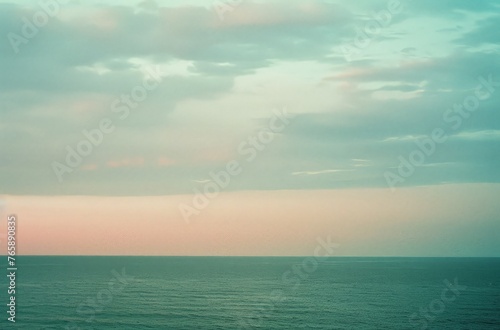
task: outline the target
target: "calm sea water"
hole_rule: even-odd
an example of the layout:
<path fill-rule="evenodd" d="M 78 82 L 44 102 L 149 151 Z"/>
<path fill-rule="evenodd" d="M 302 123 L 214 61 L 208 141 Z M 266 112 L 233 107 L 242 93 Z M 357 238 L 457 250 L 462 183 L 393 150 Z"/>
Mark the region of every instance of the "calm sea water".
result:
<path fill-rule="evenodd" d="M 20 256 L 18 260 L 16 278 L 16 324 L 7 321 L 7 278 L 3 276 L 0 298 L 3 307 L 0 329 L 261 329 L 500 329 L 500 259 L 472 258 L 330 258 L 317 264 L 311 259 L 299 257 L 43 257 Z M 2 255 L 2 269 L 7 273 L 5 259 Z"/>

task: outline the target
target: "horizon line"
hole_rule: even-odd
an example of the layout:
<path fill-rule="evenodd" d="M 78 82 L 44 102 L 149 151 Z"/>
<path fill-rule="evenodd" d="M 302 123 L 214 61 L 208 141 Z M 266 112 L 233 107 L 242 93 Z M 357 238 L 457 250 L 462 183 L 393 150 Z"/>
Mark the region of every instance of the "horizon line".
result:
<path fill-rule="evenodd" d="M 69 255 L 61 254 L 37 255 L 21 255 L 17 254 L 16 257 L 193 257 L 191 258 L 204 257 L 217 258 L 217 257 L 240 258 L 307 258 L 309 257 L 322 259 L 329 258 L 500 258 L 500 256 L 358 256 L 354 255 L 350 256 L 324 256 L 316 257 L 313 255 L 83 255 L 67 254 Z M 8 257 L 8 255 L 0 254 L 3 257 Z"/>

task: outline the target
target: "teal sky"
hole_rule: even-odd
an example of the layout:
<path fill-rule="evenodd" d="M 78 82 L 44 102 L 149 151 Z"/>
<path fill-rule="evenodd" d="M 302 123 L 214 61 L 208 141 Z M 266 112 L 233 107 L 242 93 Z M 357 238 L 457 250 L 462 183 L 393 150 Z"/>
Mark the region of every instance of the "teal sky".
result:
<path fill-rule="evenodd" d="M 500 179 L 500 114 L 500 91 L 492 91 L 467 117 L 443 119 L 446 111 L 475 93 L 480 76 L 500 82 L 499 42 L 500 6 L 497 1 L 401 1 L 401 10 L 391 16 L 390 21 L 369 37 L 370 44 L 359 49 L 353 58 L 347 58 L 341 48 L 353 44 L 359 30 L 375 22 L 373 13 L 388 9 L 388 1 L 338 1 L 299 0 L 295 1 L 245 1 L 227 11 L 221 20 L 216 9 L 217 1 L 130 1 L 126 7 L 119 1 L 69 1 L 26 43 L 19 44 L 17 54 L 9 41 L 9 32 L 22 36 L 23 18 L 31 19 L 41 9 L 35 2 L 1 1 L 0 88 L 0 193 L 19 195 L 143 195 L 186 194 L 210 179 L 209 172 L 222 169 L 233 159 L 245 167 L 226 190 L 334 189 L 341 188 L 388 187 L 387 172 L 397 173 L 400 157 L 406 158 L 439 127 L 449 137 L 408 177 L 395 186 L 439 185 L 445 183 L 497 183 Z M 60 182 L 53 169 L 54 161 L 64 164 L 68 146 L 74 148 L 85 138 L 81 131 L 95 129 L 103 118 L 109 118 L 116 128 Z M 283 109 L 295 115 L 290 124 L 250 162 L 238 150 L 238 146 L 266 126 L 274 111 Z M 140 85 L 148 68 L 160 68 L 162 82 L 123 120 L 111 110 L 113 101 Z"/>

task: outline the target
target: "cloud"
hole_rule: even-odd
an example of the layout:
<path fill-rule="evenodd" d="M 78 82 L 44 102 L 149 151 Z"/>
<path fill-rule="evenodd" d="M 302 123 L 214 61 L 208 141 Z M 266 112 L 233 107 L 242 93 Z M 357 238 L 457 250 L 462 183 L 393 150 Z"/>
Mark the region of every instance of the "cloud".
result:
<path fill-rule="evenodd" d="M 462 139 L 477 140 L 495 140 L 500 139 L 500 130 L 482 130 L 480 131 L 464 131 L 454 135 L 454 138 Z"/>
<path fill-rule="evenodd" d="M 272 109 L 287 106 L 297 114 L 292 123 L 234 182 L 229 189 L 300 189 L 386 186 L 383 171 L 397 165 L 397 158 L 414 150 L 416 141 L 426 138 L 435 128 L 443 128 L 450 137 L 428 161 L 429 166 L 407 181 L 407 185 L 438 184 L 442 182 L 497 182 L 499 160 L 492 151 L 498 148 L 496 133 L 500 128 L 500 92 L 496 91 L 455 131 L 443 120 L 443 113 L 473 93 L 481 76 L 500 80 L 498 61 L 498 5 L 494 0 L 473 4 L 467 1 L 422 2 L 410 4 L 364 49 L 360 60 L 349 62 L 338 52 L 340 44 L 354 40 L 357 28 L 387 6 L 387 1 L 363 1 L 355 2 L 311 0 L 244 2 L 220 20 L 216 11 L 204 1 L 171 1 L 164 3 L 145 1 L 136 6 L 111 2 L 70 2 L 15 54 L 6 37 L 0 44 L 0 69 L 7 79 L 0 80 L 0 173 L 1 191 L 14 193 L 121 194 L 126 192 L 164 194 L 190 192 L 193 178 L 203 178 L 229 160 L 245 161 L 237 151 L 238 145 L 257 132 Z M 84 137 L 82 131 L 94 129 L 103 118 L 110 118 L 117 127 L 88 158 L 81 169 L 74 170 L 68 183 L 60 185 L 51 170 L 50 163 L 64 160 L 67 146 L 75 147 Z M 162 82 L 123 122 L 111 109 L 113 102 L 142 82 L 145 68 L 161 68 Z M 24 18 L 31 18 L 40 6 L 5 2 L 0 3 L 0 31 L 21 33 Z M 132 161 L 137 158 L 145 159 L 142 167 Z M 335 173 L 332 169 L 350 170 Z"/>
<path fill-rule="evenodd" d="M 496 31 L 500 23 L 500 15 L 499 14 L 489 17 L 477 22 L 475 29 L 463 35 L 455 41 L 461 45 L 472 46 L 477 46 L 492 45 L 497 46 L 500 42 L 500 36 Z M 498 5 L 497 10 L 500 8 Z"/>
<path fill-rule="evenodd" d="M 311 171 L 303 171 L 293 172 L 292 175 L 312 175 L 325 174 L 343 172 L 347 171 L 351 171 L 353 170 L 345 169 L 331 169 L 327 170 Z"/>

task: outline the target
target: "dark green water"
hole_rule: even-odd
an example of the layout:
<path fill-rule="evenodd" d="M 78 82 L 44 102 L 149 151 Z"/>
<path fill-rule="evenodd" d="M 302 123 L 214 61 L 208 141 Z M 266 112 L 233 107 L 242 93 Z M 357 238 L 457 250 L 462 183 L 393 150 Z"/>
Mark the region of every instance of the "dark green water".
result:
<path fill-rule="evenodd" d="M 20 256 L 17 261 L 16 283 L 16 323 L 7 321 L 7 276 L 3 276 L 0 294 L 3 308 L 0 325 L 2 329 L 269 329 L 500 329 L 500 259 L 478 258 L 331 258 L 318 262 L 300 257 L 37 257 Z M 7 274 L 6 257 L 2 257 L 2 269 Z"/>

